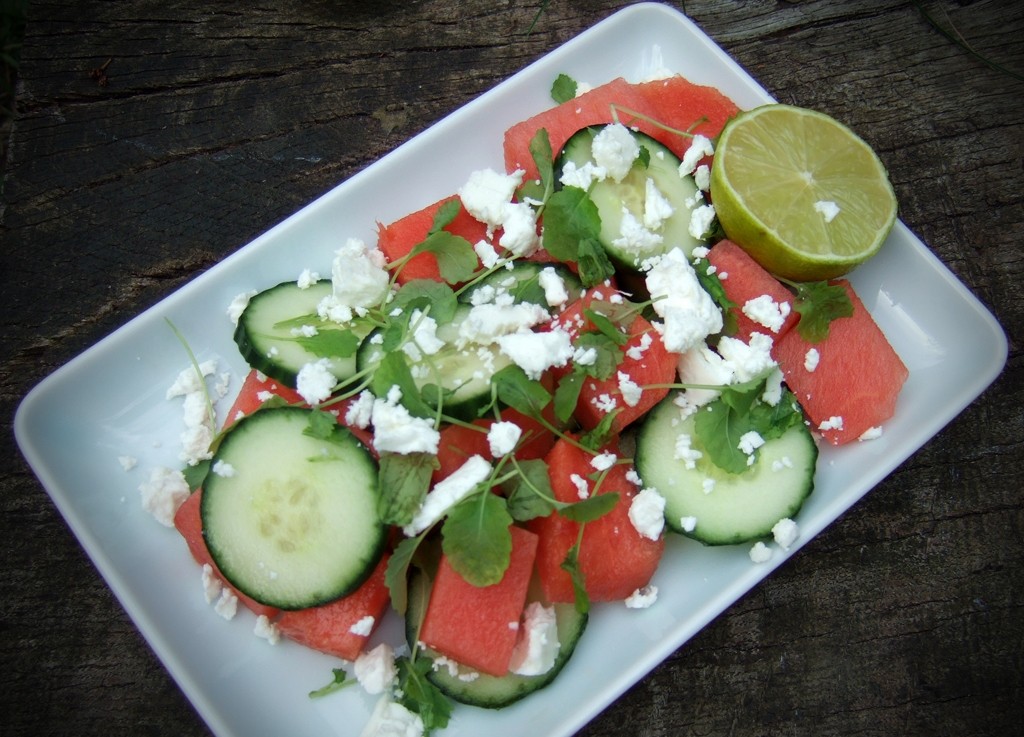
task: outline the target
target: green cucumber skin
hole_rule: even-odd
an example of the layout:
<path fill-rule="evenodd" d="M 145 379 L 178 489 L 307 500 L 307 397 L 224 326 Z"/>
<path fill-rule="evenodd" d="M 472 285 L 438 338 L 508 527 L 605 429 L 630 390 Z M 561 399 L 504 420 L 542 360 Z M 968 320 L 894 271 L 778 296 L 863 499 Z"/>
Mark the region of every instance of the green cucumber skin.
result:
<path fill-rule="evenodd" d="M 609 180 L 592 184 L 590 190 L 590 198 L 598 208 L 602 225 L 599 240 L 611 259 L 622 272 L 641 272 L 641 264 L 645 259 L 662 254 L 676 247 L 681 247 L 688 257 L 695 247 L 707 245 L 689 234 L 690 212 L 703 201 L 687 202 L 699 191 L 692 176 L 680 176 L 678 172 L 680 161 L 670 149 L 651 137 L 636 131 L 630 131 L 640 144 L 650 152 L 650 162 L 646 171 L 635 164 L 629 175 L 620 184 Z M 675 211 L 662 228 L 664 239 L 661 245 L 638 256 L 626 252 L 613 242 L 620 236 L 621 206 L 624 202 L 632 202 L 634 212 L 643 197 L 638 192 L 646 182 L 647 176 L 651 176 L 664 196 L 669 200 Z M 555 187 L 561 188 L 561 175 L 566 162 L 571 161 L 580 166 L 592 159 L 591 146 L 593 139 L 604 126 L 588 126 L 575 133 L 567 142 L 555 162 Z"/>
<path fill-rule="evenodd" d="M 310 315 L 308 323 L 321 330 L 340 330 L 340 326 L 317 317 L 317 308 L 322 298 L 331 294 L 334 289 L 330 280 L 322 280 L 302 289 L 296 282 L 282 282 L 253 296 L 240 317 L 233 336 L 240 353 L 249 366 L 293 389 L 297 388 L 297 375 L 304 364 L 318 361 L 322 357 L 295 344 L 288 329 L 274 328 L 275 324 Z M 338 379 L 342 387 L 356 372 L 356 356 L 331 357 L 331 371 Z M 369 327 L 356 320 L 351 328 L 361 339 L 369 331 Z M 258 330 L 277 331 L 276 335 L 258 332 Z M 260 321 L 265 323 L 272 320 L 271 324 L 258 326 L 253 323 Z M 291 314 L 276 314 L 275 310 L 283 310 Z M 278 355 L 268 355 L 272 346 Z"/>
<path fill-rule="evenodd" d="M 500 677 L 481 674 L 473 681 L 464 681 L 450 674 L 445 666 L 428 672 L 428 679 L 447 696 L 460 703 L 487 709 L 502 709 L 549 685 L 559 674 L 571 657 L 586 628 L 589 618 L 587 613 L 578 612 L 573 603 L 555 604 L 560 649 L 554 665 L 547 673 L 536 676 L 523 676 L 512 674 Z M 407 642 L 411 648 L 416 646 L 419 628 L 429 596 L 429 580 L 426 574 L 414 569 L 409 579 L 409 605 L 405 617 Z M 424 648 L 423 655 L 433 658 L 438 656 L 434 651 Z"/>
<path fill-rule="evenodd" d="M 637 472 L 644 485 L 656 488 L 666 500 L 665 516 L 667 527 L 674 532 L 713 546 L 739 544 L 772 537 L 772 526 L 781 519 L 794 517 L 813 490 L 818 448 L 807 426 L 801 423 L 790 428 L 779 438 L 767 441 L 759 450 L 758 462 L 742 475 L 729 474 L 714 466 L 706 457 L 698 460 L 695 469 L 686 469 L 683 462 L 673 458 L 675 438 L 682 432 L 688 432 L 693 439 L 693 415 L 674 424 L 680 410 L 673 404 L 674 392 L 653 409 L 637 432 L 635 462 Z M 786 457 L 794 466 L 773 472 L 772 462 Z M 707 495 L 702 488 L 703 479 L 709 476 L 716 479 L 715 488 Z M 693 530 L 685 530 L 680 519 L 693 516 L 698 520 Z"/>
<path fill-rule="evenodd" d="M 352 593 L 369 578 L 385 551 L 388 532 L 377 511 L 379 493 L 376 462 L 367 448 L 345 428 L 338 426 L 336 440 L 326 441 L 305 435 L 311 410 L 298 407 L 278 407 L 259 410 L 240 420 L 224 438 L 213 457 L 210 469 L 220 461 L 230 464 L 235 474 L 223 477 L 211 470 L 204 482 L 200 507 L 204 540 L 219 571 L 234 587 L 259 603 L 285 610 L 297 610 L 325 604 Z M 283 500 L 294 507 L 296 498 L 311 500 L 297 516 L 279 515 Z M 310 523 L 311 531 L 296 532 L 295 525 Z M 282 571 L 281 576 L 267 576 L 267 570 Z M 283 544 L 292 549 L 286 555 L 279 552 Z M 253 478 L 258 479 L 257 487 L 245 482 Z M 261 525 L 273 524 L 269 533 Z"/>

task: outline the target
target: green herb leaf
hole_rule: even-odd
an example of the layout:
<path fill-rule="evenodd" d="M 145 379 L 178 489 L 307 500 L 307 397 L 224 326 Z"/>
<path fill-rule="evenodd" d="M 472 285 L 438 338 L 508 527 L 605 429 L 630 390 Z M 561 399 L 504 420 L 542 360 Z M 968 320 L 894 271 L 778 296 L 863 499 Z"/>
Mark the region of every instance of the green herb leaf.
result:
<path fill-rule="evenodd" d="M 435 213 L 428 235 L 432 235 L 439 232 L 447 226 L 451 224 L 458 215 L 462 207 L 461 202 L 458 198 L 451 198 L 443 203 Z"/>
<path fill-rule="evenodd" d="M 797 325 L 800 336 L 813 343 L 819 343 L 828 337 L 831 322 L 837 318 L 853 316 L 853 304 L 843 286 L 822 281 L 795 284 L 796 293 L 795 310 L 802 316 Z"/>
<path fill-rule="evenodd" d="M 579 542 L 577 542 L 568 552 L 560 567 L 568 573 L 572 582 L 574 591 L 575 607 L 579 613 L 587 613 L 590 607 L 589 596 L 586 590 L 585 577 L 579 564 Z"/>
<path fill-rule="evenodd" d="M 606 445 L 611 438 L 615 433 L 615 429 L 613 424 L 615 417 L 622 411 L 620 406 L 603 416 L 597 425 L 589 431 L 580 436 L 579 440 L 580 444 L 587 448 L 595 451 Z"/>
<path fill-rule="evenodd" d="M 554 406 L 555 416 L 560 422 L 565 423 L 572 417 L 578 403 L 580 394 L 585 382 L 585 374 L 581 371 L 575 370 L 578 366 L 574 370 L 560 379 L 555 391 L 554 400 Z"/>
<path fill-rule="evenodd" d="M 306 350 L 321 358 L 344 357 L 349 357 L 354 355 L 361 341 L 359 337 L 352 330 L 321 329 L 313 336 L 296 336 L 293 340 Z"/>
<path fill-rule="evenodd" d="M 505 404 L 528 416 L 536 418 L 541 416 L 543 409 L 551 402 L 551 395 L 539 381 L 529 379 L 523 369 L 515 365 L 510 365 L 494 374 L 491 381 L 499 400 Z"/>
<path fill-rule="evenodd" d="M 545 249 L 557 259 L 564 261 L 577 261 L 579 257 L 579 243 L 587 239 L 597 240 L 600 234 L 601 222 L 599 213 L 596 206 L 585 191 L 576 187 L 568 186 L 553 193 L 548 201 L 544 217 L 544 227 L 543 244 Z"/>
<path fill-rule="evenodd" d="M 597 332 L 587 332 L 579 335 L 574 345 L 578 349 L 588 350 L 592 349 L 595 354 L 594 361 L 586 365 L 574 364 L 574 370 L 578 371 L 599 380 L 604 380 L 610 377 L 617 369 L 624 358 L 624 353 L 620 346 L 626 345 L 617 339 Z"/>
<path fill-rule="evenodd" d="M 539 199 L 546 204 L 554 189 L 553 155 L 548 132 L 545 128 L 540 128 L 531 140 L 529 145 L 529 149 L 534 162 L 537 167 L 542 187 Z"/>
<path fill-rule="evenodd" d="M 434 255 L 437 260 L 441 277 L 449 284 L 455 284 L 470 280 L 478 265 L 478 260 L 476 254 L 468 240 L 444 230 L 440 230 L 430 234 L 426 239 L 412 249 L 411 254 L 416 255 L 426 252 Z"/>
<path fill-rule="evenodd" d="M 695 433 L 700 440 L 701 448 L 715 465 L 730 473 L 739 474 L 747 469 L 747 457 L 739 448 L 740 437 L 750 429 L 749 423 L 744 421 L 741 415 L 733 410 L 719 398 L 701 408 L 694 419 Z"/>
<path fill-rule="evenodd" d="M 317 409 L 312 409 L 308 414 L 308 422 L 307 427 L 303 430 L 305 435 L 321 440 L 331 442 L 335 442 L 337 438 L 337 434 L 340 428 L 336 417 L 328 412 Z"/>
<path fill-rule="evenodd" d="M 434 730 L 444 729 L 448 724 L 452 710 L 452 705 L 445 695 L 426 677 L 433 666 L 429 658 L 418 658 L 414 660 L 407 656 L 403 656 L 395 660 L 398 677 L 398 702 L 411 711 L 418 714 L 423 722 L 425 736 Z"/>
<path fill-rule="evenodd" d="M 554 493 L 551 487 L 548 466 L 542 459 L 516 461 L 517 475 L 501 484 L 507 498 L 508 510 L 514 520 L 521 522 L 550 514 L 555 508 L 553 503 Z"/>
<path fill-rule="evenodd" d="M 399 614 L 404 616 L 407 608 L 408 598 L 408 576 L 409 568 L 424 536 L 402 539 L 395 548 L 387 563 L 385 573 L 385 584 L 389 591 L 392 605 Z"/>
<path fill-rule="evenodd" d="M 194 465 L 187 465 L 182 469 L 182 473 L 188 485 L 189 490 L 193 492 L 200 488 L 204 483 L 210 471 L 212 462 L 209 460 L 204 460 Z"/>
<path fill-rule="evenodd" d="M 413 415 L 422 418 L 432 419 L 436 411 L 424 401 L 410 371 L 405 354 L 401 352 L 390 352 L 385 354 L 375 369 L 371 381 L 371 392 L 377 397 L 385 397 L 393 386 L 398 386 L 402 394 L 400 403 Z"/>
<path fill-rule="evenodd" d="M 332 668 L 333 679 L 327 684 L 308 693 L 309 698 L 319 698 L 341 690 L 358 682 L 357 680 L 348 678 L 346 671 L 342 668 Z"/>
<path fill-rule="evenodd" d="M 550 94 L 553 100 L 558 104 L 566 102 L 575 98 L 577 94 L 578 86 L 577 82 L 573 78 L 563 73 L 557 76 L 552 85 Z"/>
<path fill-rule="evenodd" d="M 423 453 L 402 454 L 386 452 L 380 454 L 379 465 L 379 482 L 381 494 L 378 504 L 379 514 L 385 524 L 401 526 L 409 524 L 422 504 L 429 488 L 432 474 L 437 464 L 436 457 L 431 454 Z"/>
<path fill-rule="evenodd" d="M 629 341 L 629 336 L 620 328 L 615 319 L 591 307 L 584 310 L 583 314 L 594 326 L 600 334 L 612 341 L 619 346 L 625 346 Z"/>
<path fill-rule="evenodd" d="M 500 582 L 509 565 L 512 543 L 509 528 L 513 520 L 502 497 L 485 490 L 470 496 L 449 509 L 442 528 L 442 548 L 454 570 L 471 584 L 482 587 Z"/>
<path fill-rule="evenodd" d="M 620 498 L 619 492 L 609 492 L 607 493 L 595 494 L 583 500 L 561 507 L 559 513 L 564 517 L 573 521 L 582 523 L 596 520 L 608 513 L 615 507 Z"/>
<path fill-rule="evenodd" d="M 604 248 L 596 238 L 584 238 L 579 241 L 577 261 L 580 279 L 585 286 L 594 286 L 602 283 L 615 274 L 615 268 Z"/>
<path fill-rule="evenodd" d="M 727 296 L 725 289 L 717 272 L 708 273 L 708 262 L 701 260 L 694 265 L 695 273 L 700 284 L 722 311 L 723 321 L 722 335 L 734 335 L 738 328 L 735 309 L 739 306 Z"/>
<path fill-rule="evenodd" d="M 391 311 L 399 309 L 406 315 L 406 322 L 402 325 L 407 325 L 409 317 L 414 310 L 418 309 L 422 312 L 428 313 L 439 325 L 449 322 L 453 319 L 458 303 L 457 297 L 449 285 L 432 279 L 415 279 L 407 282 L 396 292 L 394 297 L 388 306 Z"/>

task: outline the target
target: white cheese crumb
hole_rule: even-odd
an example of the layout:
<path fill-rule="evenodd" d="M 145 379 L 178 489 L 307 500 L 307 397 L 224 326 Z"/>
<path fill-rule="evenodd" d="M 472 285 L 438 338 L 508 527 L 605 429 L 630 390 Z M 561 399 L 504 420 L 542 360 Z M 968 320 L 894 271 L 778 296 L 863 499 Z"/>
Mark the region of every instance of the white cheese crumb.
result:
<path fill-rule="evenodd" d="M 536 380 L 549 368 L 565 366 L 571 359 L 575 352 L 570 335 L 562 330 L 547 330 L 535 332 L 522 332 L 499 336 L 497 342 L 501 352 L 509 358 L 526 373 L 529 378 Z"/>
<path fill-rule="evenodd" d="M 680 526 L 684 532 L 692 532 L 695 530 L 697 523 L 697 518 L 694 516 L 684 516 L 680 518 Z"/>
<path fill-rule="evenodd" d="M 700 284 L 693 268 L 681 250 L 674 248 L 649 266 L 645 279 L 655 312 L 665 321 L 660 329 L 665 348 L 671 352 L 684 353 L 712 334 L 721 330 L 723 326 L 721 311 Z"/>
<path fill-rule="evenodd" d="M 631 501 L 628 513 L 629 518 L 635 530 L 642 536 L 655 541 L 661 536 L 664 526 L 664 512 L 666 500 L 655 488 L 645 488 L 636 494 Z"/>
<path fill-rule="evenodd" d="M 738 445 L 738 449 L 745 454 L 749 456 L 753 454 L 757 449 L 764 445 L 765 441 L 763 437 L 757 432 L 752 430 L 743 434 L 740 438 Z"/>
<path fill-rule="evenodd" d="M 734 381 L 741 383 L 762 375 L 777 366 L 771 354 L 773 342 L 772 338 L 762 333 L 754 332 L 750 336 L 747 342 L 730 336 L 723 336 L 718 343 L 718 350 L 724 359 L 730 363 L 734 371 Z"/>
<path fill-rule="evenodd" d="M 684 461 L 685 469 L 692 470 L 696 468 L 696 461 L 703 456 L 702 452 L 691 447 L 692 439 L 690 435 L 686 433 L 680 433 L 677 437 L 674 446 L 674 459 Z"/>
<path fill-rule="evenodd" d="M 799 531 L 797 523 L 790 518 L 783 518 L 772 527 L 772 533 L 775 541 L 783 550 L 788 551 L 798 537 Z"/>
<path fill-rule="evenodd" d="M 607 176 L 607 171 L 590 161 L 581 166 L 577 166 L 575 162 L 567 161 L 563 167 L 560 182 L 565 186 L 577 187 L 586 191 L 596 181 L 604 181 Z"/>
<path fill-rule="evenodd" d="M 258 615 L 254 628 L 254 633 L 256 636 L 266 640 L 270 645 L 276 645 L 280 639 L 280 632 L 278 626 L 274 623 L 265 615 Z"/>
<path fill-rule="evenodd" d="M 372 633 L 376 621 L 374 616 L 370 615 L 366 615 L 359 620 L 350 627 L 349 632 L 358 636 L 368 637 Z"/>
<path fill-rule="evenodd" d="M 840 416 L 833 416 L 821 422 L 818 427 L 819 431 L 838 430 L 843 430 L 843 418 Z"/>
<path fill-rule="evenodd" d="M 564 281 L 560 275 L 555 271 L 553 267 L 545 267 L 539 274 L 539 283 L 545 294 L 545 300 L 548 306 L 554 307 L 563 305 L 568 301 L 569 295 Z"/>
<path fill-rule="evenodd" d="M 772 550 L 764 542 L 758 541 L 752 547 L 749 552 L 749 556 L 752 562 L 759 564 L 765 563 L 771 559 L 772 555 Z"/>
<path fill-rule="evenodd" d="M 506 207 L 511 201 L 517 189 L 522 183 L 524 171 L 519 170 L 511 175 L 488 168 L 471 172 L 467 182 L 458 191 L 463 206 L 475 219 L 487 225 L 492 232 L 503 224 L 506 214 Z"/>
<path fill-rule="evenodd" d="M 688 231 L 691 236 L 698 240 L 702 240 L 706 238 L 710 232 L 716 216 L 716 212 L 713 204 L 706 204 L 694 208 L 691 212 L 690 221 Z"/>
<path fill-rule="evenodd" d="M 186 479 L 180 470 L 163 467 L 156 467 L 151 473 L 150 479 L 139 486 L 142 497 L 142 506 L 148 512 L 160 523 L 167 527 L 174 527 L 174 516 L 180 506 L 191 494 Z"/>
<path fill-rule="evenodd" d="M 220 477 L 227 478 L 235 476 L 236 470 L 233 465 L 219 458 L 213 465 L 211 469 L 214 474 Z"/>
<path fill-rule="evenodd" d="M 398 702 L 392 701 L 388 694 L 380 698 L 362 732 L 360 737 L 422 737 L 424 730 L 424 724 L 419 714 L 414 713 Z"/>
<path fill-rule="evenodd" d="M 804 367 L 807 372 L 812 373 L 814 372 L 819 364 L 820 359 L 820 355 L 817 349 L 811 347 L 806 352 L 804 360 Z"/>
<path fill-rule="evenodd" d="M 769 329 L 774 333 L 779 333 L 791 311 L 790 303 L 786 302 L 777 302 L 769 295 L 765 294 L 747 301 L 742 308 L 742 313 L 755 322 Z"/>
<path fill-rule="evenodd" d="M 594 162 L 598 166 L 603 168 L 614 181 L 621 181 L 629 172 L 640 151 L 636 140 L 627 128 L 618 122 L 603 127 L 599 133 L 593 139 L 591 147 Z"/>
<path fill-rule="evenodd" d="M 367 247 L 363 241 L 350 237 L 336 253 L 332 263 L 332 294 L 325 297 L 318 306 L 318 314 L 321 318 L 342 324 L 350 322 L 355 315 L 365 315 L 368 309 L 383 303 L 387 297 L 390 284 L 390 274 L 385 268 L 386 260 L 382 252 L 376 247 Z"/>
<path fill-rule="evenodd" d="M 835 202 L 822 200 L 814 203 L 814 210 L 822 215 L 826 223 L 830 223 L 840 212 L 840 208 Z"/>
<path fill-rule="evenodd" d="M 651 231 L 655 231 L 661 228 L 666 220 L 674 214 L 674 209 L 669 201 L 658 188 L 653 178 L 648 177 L 645 186 L 645 197 L 643 219 L 644 226 Z"/>
<path fill-rule="evenodd" d="M 400 392 L 391 391 L 386 399 L 375 398 L 371 414 L 371 421 L 374 427 L 373 446 L 379 452 L 393 452 L 403 454 L 422 452 L 436 455 L 440 437 L 439 433 L 430 420 L 412 416 L 406 408 L 399 404 Z"/>
<path fill-rule="evenodd" d="M 201 578 L 204 592 L 204 596 L 207 603 L 212 603 L 220 596 L 224 586 L 222 581 L 215 573 L 211 564 L 207 563 L 202 566 Z"/>
<path fill-rule="evenodd" d="M 221 590 L 219 597 L 214 605 L 214 611 L 220 616 L 226 620 L 231 620 L 236 616 L 238 609 L 238 597 L 228 588 L 226 587 Z"/>
<path fill-rule="evenodd" d="M 881 437 L 883 433 L 883 428 L 879 426 L 875 426 L 867 429 L 858 438 L 859 441 L 868 441 L 877 439 Z"/>
<path fill-rule="evenodd" d="M 583 477 L 578 474 L 572 473 L 569 478 L 571 483 L 576 487 L 577 495 L 580 499 L 587 499 L 590 494 L 589 484 L 586 478 Z"/>
<path fill-rule="evenodd" d="M 620 236 L 613 240 L 613 245 L 635 255 L 640 255 L 652 250 L 663 242 L 663 236 L 651 230 L 625 206 L 623 206 L 620 224 Z"/>
<path fill-rule="evenodd" d="M 491 464 L 479 455 L 474 455 L 449 476 L 437 483 L 426 497 L 423 503 L 409 524 L 404 526 L 403 530 L 407 537 L 414 537 L 439 520 L 448 509 L 473 491 L 476 487 L 490 476 Z"/>
<path fill-rule="evenodd" d="M 679 167 L 679 172 L 681 176 L 685 176 L 693 174 L 700 161 L 707 156 L 713 155 L 714 149 L 711 140 L 705 136 L 697 134 L 692 137 L 691 143 L 687 150 L 684 154 Z"/>
<path fill-rule="evenodd" d="M 366 692 L 372 695 L 381 694 L 396 680 L 397 672 L 394 660 L 394 650 L 388 643 L 381 643 L 371 650 L 361 653 L 353 663 L 353 672 L 359 683 Z"/>
<path fill-rule="evenodd" d="M 634 407 L 638 405 L 642 397 L 642 389 L 626 372 L 617 372 L 618 387 L 625 404 L 630 407 Z"/>
<path fill-rule="evenodd" d="M 301 272 L 297 280 L 297 285 L 299 289 L 307 289 L 319 282 L 320 278 L 320 274 L 307 268 Z"/>
<path fill-rule="evenodd" d="M 348 426 L 361 429 L 365 429 L 370 425 L 375 398 L 373 394 L 367 390 L 364 390 L 353 400 L 346 411 L 345 418 L 345 422 Z"/>
<path fill-rule="evenodd" d="M 519 675 L 532 676 L 545 674 L 554 666 L 560 647 L 554 607 L 545 606 L 539 602 L 534 601 L 529 604 L 524 611 L 522 624 L 519 628 L 519 633 L 510 661 L 509 670 Z"/>
<path fill-rule="evenodd" d="M 513 452 L 522 434 L 522 430 L 517 424 L 507 421 L 500 421 L 492 424 L 488 431 L 487 437 L 490 451 L 493 458 L 499 458 Z"/>
<path fill-rule="evenodd" d="M 321 357 L 318 361 L 304 364 L 300 369 L 297 375 L 297 391 L 309 405 L 316 405 L 330 397 L 337 383 L 337 379 L 331 371 L 331 365 L 329 359 Z"/>
<path fill-rule="evenodd" d="M 135 468 L 138 462 L 136 458 L 131 456 L 123 455 L 118 457 L 118 461 L 124 471 L 129 471 Z"/>
<path fill-rule="evenodd" d="M 636 590 L 628 597 L 623 601 L 626 607 L 632 609 L 645 609 L 650 607 L 657 601 L 658 593 L 658 588 L 653 585 L 647 585 Z"/>
<path fill-rule="evenodd" d="M 247 306 L 252 297 L 257 294 L 257 290 L 252 290 L 236 295 L 230 302 L 226 311 L 227 315 L 233 324 L 237 326 L 240 317 L 242 313 Z"/>
<path fill-rule="evenodd" d="M 591 458 L 590 463 L 593 468 L 598 471 L 604 471 L 612 467 L 617 461 L 617 457 L 614 453 L 608 452 L 603 452 Z"/>
<path fill-rule="evenodd" d="M 500 259 L 499 255 L 491 243 L 485 240 L 480 240 L 474 246 L 474 250 L 484 268 L 490 269 L 497 265 Z"/>
<path fill-rule="evenodd" d="M 702 164 L 697 167 L 693 174 L 695 183 L 700 190 L 706 192 L 710 190 L 710 167 L 705 164 Z"/>

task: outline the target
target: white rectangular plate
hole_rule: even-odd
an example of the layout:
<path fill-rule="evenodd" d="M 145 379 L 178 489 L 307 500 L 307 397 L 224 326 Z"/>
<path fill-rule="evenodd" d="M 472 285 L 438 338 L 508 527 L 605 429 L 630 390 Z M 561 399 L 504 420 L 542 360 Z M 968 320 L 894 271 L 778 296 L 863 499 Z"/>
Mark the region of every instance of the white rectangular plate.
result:
<path fill-rule="evenodd" d="M 456 191 L 474 169 L 503 167 L 502 132 L 513 123 L 550 106 L 549 87 L 559 72 L 594 86 L 619 76 L 638 82 L 663 66 L 699 83 L 715 85 L 746 109 L 773 99 L 688 19 L 663 5 L 639 4 L 620 11 L 469 104 L 295 214 L 55 372 L 27 395 L 16 416 L 16 437 L 25 456 L 91 558 L 158 656 L 216 735 L 286 734 L 296 737 L 350 734 L 368 718 L 374 700 L 354 688 L 314 702 L 305 694 L 328 681 L 337 661 L 286 641 L 273 648 L 252 634 L 254 619 L 247 611 L 226 622 L 205 603 L 198 569 L 175 531 L 160 527 L 140 508 L 138 487 L 155 465 L 176 466 L 181 405 L 164 399 L 165 390 L 189 361 L 164 319 L 177 325 L 201 361 L 213 358 L 234 375 L 234 390 L 247 370 L 234 347 L 225 308 L 235 294 L 296 278 L 304 267 L 330 274 L 331 256 L 345 236 L 374 242 L 376 221 L 389 222 Z M 857 270 L 851 281 L 911 371 L 895 415 L 881 440 L 822 450 L 815 491 L 799 516 L 802 543 L 822 530 L 942 428 L 992 382 L 1006 362 L 1007 340 L 992 316 L 902 223 L 898 223 L 879 257 Z M 652 608 L 636 612 L 621 605 L 598 605 L 575 656 L 553 686 L 504 711 L 492 712 L 457 706 L 446 736 L 571 735 L 780 564 L 787 557 L 779 550 L 769 564 L 752 565 L 745 546 L 715 549 L 673 538 L 654 581 L 661 596 Z M 139 458 L 138 468 L 125 473 L 117 461 L 122 454 Z M 392 621 L 376 637 L 396 639 L 399 627 Z"/>

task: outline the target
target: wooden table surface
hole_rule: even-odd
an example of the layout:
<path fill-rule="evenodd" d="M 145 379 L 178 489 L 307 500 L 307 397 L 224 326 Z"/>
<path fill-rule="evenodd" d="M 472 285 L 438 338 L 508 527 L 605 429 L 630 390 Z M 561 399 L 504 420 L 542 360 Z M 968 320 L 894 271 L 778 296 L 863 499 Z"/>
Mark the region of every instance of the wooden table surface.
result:
<path fill-rule="evenodd" d="M 205 735 L 210 733 L 121 608 L 18 452 L 10 425 L 23 394 L 49 373 L 271 226 L 444 116 L 627 3 L 605 1 L 371 0 L 257 4 L 178 0 L 37 0 L 30 7 L 8 155 L 2 166 L 0 400 L 4 421 L 0 508 L 0 735 Z M 825 735 L 1001 735 L 1018 733 L 1024 720 L 1024 374 L 1020 346 L 1024 331 L 1024 147 L 1024 4 L 1011 1 L 692 2 L 686 14 L 780 100 L 826 111 L 849 124 L 874 146 L 888 168 L 900 201 L 902 219 L 997 316 L 1010 340 L 1008 365 L 992 387 L 852 509 L 579 732 L 587 737 Z"/>

